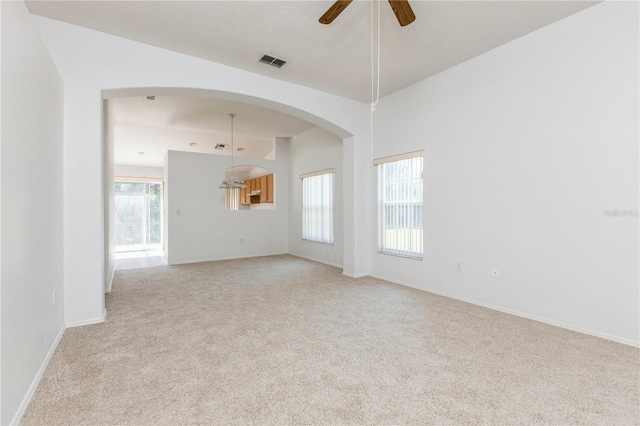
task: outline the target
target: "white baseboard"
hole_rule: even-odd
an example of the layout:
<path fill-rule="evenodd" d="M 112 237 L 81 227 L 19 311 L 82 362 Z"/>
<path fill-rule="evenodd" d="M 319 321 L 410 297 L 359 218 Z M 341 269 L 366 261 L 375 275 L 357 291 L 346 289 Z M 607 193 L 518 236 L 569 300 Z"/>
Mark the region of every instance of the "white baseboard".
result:
<path fill-rule="evenodd" d="M 240 256 L 233 256 L 211 259 L 190 260 L 175 262 L 169 265 L 170 266 L 199 263 L 219 261 L 228 260 L 243 259 L 248 258 L 263 257 L 290 254 L 286 252 L 281 252 L 277 253 L 255 254 Z"/>
<path fill-rule="evenodd" d="M 62 327 L 60 331 L 54 340 L 47 353 L 37 373 L 27 391 L 18 409 L 10 423 L 10 425 L 18 425 L 20 422 L 28 406 L 31 401 L 48 365 L 48 364 L 65 332 L 65 327 Z"/>
<path fill-rule="evenodd" d="M 289 255 L 304 259 L 313 261 L 319 263 L 325 264 L 336 268 L 343 269 L 343 266 L 341 265 L 325 261 L 312 257 L 305 256 L 293 253 L 288 253 Z"/>
<path fill-rule="evenodd" d="M 357 278 L 361 278 L 369 276 L 371 276 L 367 273 L 359 273 L 361 274 L 356 274 L 352 277 Z"/>
<path fill-rule="evenodd" d="M 576 326 L 541 317 L 494 305 L 436 290 L 419 286 L 409 283 L 377 275 L 371 275 L 372 277 L 405 286 L 465 302 L 509 314 L 536 321 L 569 330 L 593 336 L 635 347 L 640 347 L 640 341 L 636 341 L 629 339 Z"/>
<path fill-rule="evenodd" d="M 361 278 L 369 276 L 369 274 L 365 273 L 356 274 L 352 273 L 349 273 L 345 271 L 344 273 L 343 271 L 343 275 L 353 278 Z"/>
<path fill-rule="evenodd" d="M 66 328 L 70 328 L 82 326 L 95 324 L 104 322 L 106 319 L 106 308 L 103 312 L 103 316 L 98 318 L 91 319 L 78 321 L 69 323 L 66 324 Z"/>

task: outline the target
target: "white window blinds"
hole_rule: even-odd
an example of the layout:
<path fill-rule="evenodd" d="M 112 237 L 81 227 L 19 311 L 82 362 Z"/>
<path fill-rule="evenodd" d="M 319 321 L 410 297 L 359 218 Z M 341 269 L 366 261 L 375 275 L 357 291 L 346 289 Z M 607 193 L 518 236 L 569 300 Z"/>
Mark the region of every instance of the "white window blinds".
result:
<path fill-rule="evenodd" d="M 423 151 L 419 151 L 411 153 L 375 160 L 378 170 L 379 216 L 379 251 L 382 253 L 418 259 L 422 259 L 423 253 Z"/>
<path fill-rule="evenodd" d="M 302 235 L 303 240 L 328 244 L 333 244 L 334 240 L 333 229 L 333 195 L 334 177 L 335 173 L 332 170 L 327 173 L 318 174 L 312 173 L 301 175 L 302 181 L 303 191 L 302 220 L 303 224 Z"/>

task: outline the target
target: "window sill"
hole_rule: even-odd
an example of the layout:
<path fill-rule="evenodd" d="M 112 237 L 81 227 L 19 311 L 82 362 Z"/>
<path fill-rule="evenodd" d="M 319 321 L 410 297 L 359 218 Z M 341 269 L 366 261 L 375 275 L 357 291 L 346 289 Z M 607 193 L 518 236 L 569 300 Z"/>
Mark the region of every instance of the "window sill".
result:
<path fill-rule="evenodd" d="M 378 254 L 388 255 L 401 258 L 412 260 L 422 261 L 423 260 L 423 256 L 414 256 L 396 253 L 392 252 L 384 251 L 378 251 Z"/>
<path fill-rule="evenodd" d="M 332 246 L 335 245 L 335 241 L 334 243 L 328 243 L 317 241 L 312 240 L 302 239 L 302 241 L 312 243 L 326 245 Z"/>

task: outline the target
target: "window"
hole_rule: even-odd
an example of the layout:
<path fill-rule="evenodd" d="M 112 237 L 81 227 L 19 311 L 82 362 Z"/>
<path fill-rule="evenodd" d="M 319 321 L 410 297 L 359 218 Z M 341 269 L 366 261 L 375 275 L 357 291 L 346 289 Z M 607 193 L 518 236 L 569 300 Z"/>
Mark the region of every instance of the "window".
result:
<path fill-rule="evenodd" d="M 417 259 L 422 259 L 423 253 L 423 151 L 418 151 L 410 153 L 376 160 L 374 162 L 378 169 L 379 215 L 379 252 L 399 256 Z"/>
<path fill-rule="evenodd" d="M 331 169 L 318 172 L 310 173 L 301 175 L 303 190 L 302 220 L 303 224 L 302 235 L 303 240 L 328 244 L 333 244 L 334 240 L 333 229 L 333 192 L 335 169 Z"/>
<path fill-rule="evenodd" d="M 115 217 L 115 248 L 116 252 L 156 249 L 162 249 L 162 216 L 163 204 L 162 197 L 163 191 L 162 182 L 149 182 L 116 180 L 115 185 L 114 203 Z"/>

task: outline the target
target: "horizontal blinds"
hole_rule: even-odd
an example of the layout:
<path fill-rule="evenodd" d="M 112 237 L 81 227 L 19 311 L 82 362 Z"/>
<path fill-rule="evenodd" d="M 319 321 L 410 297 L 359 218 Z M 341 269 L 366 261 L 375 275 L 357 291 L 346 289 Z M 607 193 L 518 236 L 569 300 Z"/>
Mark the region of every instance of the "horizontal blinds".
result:
<path fill-rule="evenodd" d="M 424 157 L 424 150 L 420 150 L 416 151 L 406 153 L 390 156 L 379 158 L 374 160 L 374 165 L 384 164 L 387 163 L 419 157 Z"/>
<path fill-rule="evenodd" d="M 326 169 L 307 173 L 301 174 L 300 174 L 299 178 L 302 179 L 321 175 L 326 174 L 335 173 L 337 169 L 333 168 L 329 168 L 331 169 Z"/>

